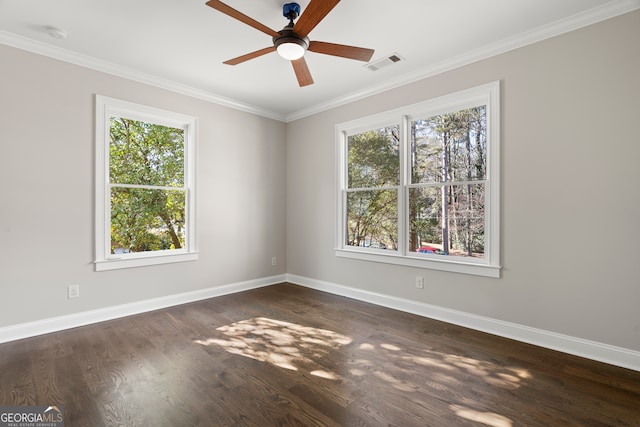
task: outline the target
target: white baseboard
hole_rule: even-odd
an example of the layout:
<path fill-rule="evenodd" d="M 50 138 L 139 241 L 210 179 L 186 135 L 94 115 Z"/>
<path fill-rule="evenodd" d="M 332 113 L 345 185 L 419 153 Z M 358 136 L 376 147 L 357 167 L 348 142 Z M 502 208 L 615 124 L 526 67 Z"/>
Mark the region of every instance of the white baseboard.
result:
<path fill-rule="evenodd" d="M 476 315 L 433 305 L 413 301 L 304 277 L 288 274 L 286 281 L 298 285 L 394 309 L 496 335 L 586 358 L 634 370 L 640 372 L 640 352 L 632 350 L 534 328 L 522 325 Z"/>
<path fill-rule="evenodd" d="M 162 297 L 121 305 L 83 312 L 0 328 L 0 343 L 7 342 L 91 324 L 183 304 L 258 288 L 287 281 L 285 274 L 252 280 L 205 289 Z"/>
<path fill-rule="evenodd" d="M 286 282 L 402 311 L 539 346 L 633 370 L 640 371 L 640 352 L 499 320 L 423 303 L 295 275 L 284 274 L 279 275 L 142 301 L 73 314 L 0 328 L 0 343 L 7 342 L 91 324 L 183 304 Z"/>

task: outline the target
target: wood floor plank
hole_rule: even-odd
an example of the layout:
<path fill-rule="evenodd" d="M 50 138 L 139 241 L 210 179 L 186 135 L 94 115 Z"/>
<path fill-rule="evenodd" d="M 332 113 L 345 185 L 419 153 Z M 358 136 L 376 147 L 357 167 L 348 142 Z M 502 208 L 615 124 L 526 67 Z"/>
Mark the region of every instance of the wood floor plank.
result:
<path fill-rule="evenodd" d="M 640 426 L 640 373 L 342 297 L 285 283 L 0 345 L 0 405 L 64 405 L 66 426 L 264 426 L 498 426 Z"/>

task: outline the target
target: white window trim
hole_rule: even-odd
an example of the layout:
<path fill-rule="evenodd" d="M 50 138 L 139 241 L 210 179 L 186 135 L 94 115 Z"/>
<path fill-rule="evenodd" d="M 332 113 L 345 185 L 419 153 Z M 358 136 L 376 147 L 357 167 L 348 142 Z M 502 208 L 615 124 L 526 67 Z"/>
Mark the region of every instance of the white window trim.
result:
<path fill-rule="evenodd" d="M 190 116 L 117 99 L 96 95 L 96 147 L 95 184 L 96 188 L 95 205 L 95 270 L 100 271 L 172 263 L 197 260 L 198 254 L 196 249 L 195 162 L 195 153 L 197 129 L 197 118 Z M 110 218 L 111 214 L 109 172 L 109 147 L 110 143 L 109 122 L 112 116 L 125 117 L 136 120 L 150 122 L 185 130 L 184 138 L 185 148 L 185 183 L 186 193 L 185 214 L 186 226 L 185 247 L 181 249 L 127 254 L 111 254 L 110 245 Z"/>
<path fill-rule="evenodd" d="M 335 254 L 339 257 L 452 272 L 499 278 L 501 273 L 500 258 L 500 82 L 497 81 L 462 91 L 336 125 L 336 171 L 337 175 L 336 220 L 336 239 Z M 487 173 L 485 191 L 485 222 L 486 238 L 484 259 L 458 257 L 444 257 L 436 255 L 412 253 L 408 252 L 406 209 L 410 176 L 408 155 L 404 144 L 411 119 L 448 113 L 479 105 L 487 105 Z M 399 220 L 398 251 L 347 246 L 345 237 L 347 172 L 346 150 L 348 136 L 389 125 L 390 124 L 401 124 L 400 164 L 401 188 L 398 195 L 398 204 Z"/>

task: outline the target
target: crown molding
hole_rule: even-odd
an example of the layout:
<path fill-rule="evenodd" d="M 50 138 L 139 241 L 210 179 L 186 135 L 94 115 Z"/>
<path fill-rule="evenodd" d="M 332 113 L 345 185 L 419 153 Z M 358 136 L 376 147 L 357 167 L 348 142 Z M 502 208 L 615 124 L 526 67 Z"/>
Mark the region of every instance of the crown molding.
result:
<path fill-rule="evenodd" d="M 404 74 L 369 87 L 363 90 L 352 92 L 343 96 L 306 108 L 286 116 L 286 122 L 291 122 L 363 99 L 390 90 L 476 62 L 554 37 L 624 14 L 635 10 L 640 9 L 640 0 L 614 0 L 603 5 L 569 17 L 499 41 L 448 59 L 413 72 Z"/>
<path fill-rule="evenodd" d="M 219 105 L 284 122 L 286 117 L 273 111 L 261 108 L 230 98 L 218 95 L 153 75 L 118 65 L 114 63 L 54 46 L 18 35 L 0 30 L 0 43 L 23 50 L 109 74 L 185 95 Z"/>

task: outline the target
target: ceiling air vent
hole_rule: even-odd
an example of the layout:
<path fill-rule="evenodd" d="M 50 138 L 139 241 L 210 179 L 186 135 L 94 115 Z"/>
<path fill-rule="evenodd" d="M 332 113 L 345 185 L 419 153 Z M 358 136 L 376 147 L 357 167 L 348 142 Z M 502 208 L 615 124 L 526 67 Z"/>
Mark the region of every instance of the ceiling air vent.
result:
<path fill-rule="evenodd" d="M 388 56 L 372 62 L 365 65 L 365 67 L 372 71 L 377 71 L 388 66 L 399 62 L 405 60 L 398 53 L 394 53 Z"/>

